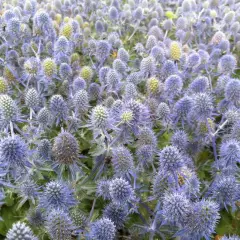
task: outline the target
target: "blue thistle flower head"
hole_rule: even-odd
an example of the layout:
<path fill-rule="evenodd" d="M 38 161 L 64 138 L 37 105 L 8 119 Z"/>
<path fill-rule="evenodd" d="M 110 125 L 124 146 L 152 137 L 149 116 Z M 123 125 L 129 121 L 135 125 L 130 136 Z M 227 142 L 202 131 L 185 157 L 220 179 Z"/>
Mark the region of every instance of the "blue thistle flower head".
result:
<path fill-rule="evenodd" d="M 18 36 L 18 35 L 20 31 L 20 23 L 19 19 L 15 18 L 11 18 L 7 23 L 7 25 L 6 29 L 8 33 L 12 36 Z"/>
<path fill-rule="evenodd" d="M 116 7 L 112 6 L 111 6 L 109 10 L 109 16 L 110 20 L 114 21 L 118 19 L 119 17 L 119 13 Z"/>
<path fill-rule="evenodd" d="M 78 111 L 82 113 L 86 112 L 88 110 L 89 104 L 89 99 L 87 91 L 83 89 L 84 90 L 80 90 L 76 92 L 73 98 L 73 104 L 75 108 L 75 111 L 78 112 Z"/>
<path fill-rule="evenodd" d="M 178 130 L 176 131 L 175 131 L 171 138 L 171 142 L 173 146 L 177 147 L 180 151 L 186 151 L 188 143 L 188 136 L 184 130 Z"/>
<path fill-rule="evenodd" d="M 14 136 L 16 137 L 7 137 L 2 139 L 0 143 L 0 159 L 2 164 L 7 166 L 8 168 L 12 168 L 19 167 L 24 168 L 27 164 L 28 149 L 26 144 L 23 139 L 18 136 Z"/>
<path fill-rule="evenodd" d="M 86 82 L 83 78 L 79 77 L 78 77 L 73 80 L 73 84 L 72 85 L 75 92 L 77 92 L 79 90 L 86 89 L 87 84 L 86 83 Z"/>
<path fill-rule="evenodd" d="M 25 102 L 28 107 L 34 109 L 38 106 L 39 102 L 39 95 L 36 89 L 32 88 L 28 90 L 25 96 Z"/>
<path fill-rule="evenodd" d="M 176 223 L 174 224 L 184 226 L 184 224 L 191 210 L 191 203 L 189 199 L 184 195 L 186 194 L 176 192 L 170 193 L 166 192 L 164 195 L 163 200 L 163 205 L 162 209 L 164 218 L 167 222 Z"/>
<path fill-rule="evenodd" d="M 115 238 L 116 232 L 116 227 L 113 222 L 113 221 L 107 218 L 102 218 L 92 223 L 90 227 L 90 237 L 91 235 L 92 239 L 99 240 L 112 240 Z"/>
<path fill-rule="evenodd" d="M 123 48 L 119 48 L 117 54 L 117 58 L 126 63 L 128 63 L 129 59 L 129 53 Z"/>
<path fill-rule="evenodd" d="M 101 33 L 105 31 L 103 22 L 99 20 L 97 20 L 95 24 L 95 28 L 97 33 Z"/>
<path fill-rule="evenodd" d="M 99 84 L 94 82 L 90 84 L 89 87 L 88 91 L 90 100 L 96 100 L 100 98 L 101 92 L 101 88 Z"/>
<path fill-rule="evenodd" d="M 48 183 L 47 183 L 42 193 L 39 198 L 39 207 L 48 210 L 56 209 L 61 209 L 65 211 L 69 210 L 72 207 L 76 205 L 76 201 L 74 195 L 73 189 L 70 188 L 66 183 L 58 181 L 52 181 Z"/>
<path fill-rule="evenodd" d="M 131 186 L 127 181 L 122 178 L 116 178 L 111 181 L 109 189 L 111 198 L 112 198 L 113 202 L 119 203 L 121 204 L 125 203 L 129 201 L 133 198 L 133 190 Z"/>
<path fill-rule="evenodd" d="M 126 100 L 135 99 L 137 98 L 138 94 L 137 88 L 136 88 L 135 84 L 131 83 L 128 83 L 125 85 L 125 89 L 124 96 Z"/>
<path fill-rule="evenodd" d="M 141 20 L 143 17 L 143 10 L 140 6 L 138 7 L 134 10 L 133 16 L 135 20 Z"/>
<path fill-rule="evenodd" d="M 49 214 L 47 218 L 46 225 L 46 227 L 51 238 L 51 239 L 62 240 L 64 239 L 69 240 L 72 238 L 72 233 L 74 229 L 74 227 L 71 219 L 68 214 L 64 210 L 58 209 L 53 209 Z"/>
<path fill-rule="evenodd" d="M 143 58 L 141 62 L 140 69 L 140 70 L 144 77 L 150 77 L 154 75 L 156 70 L 156 66 L 155 61 L 153 57 L 149 56 L 150 57 Z"/>
<path fill-rule="evenodd" d="M 237 140 L 233 139 L 230 139 L 230 140 L 222 142 L 221 146 L 220 147 L 220 157 L 224 163 L 226 167 L 229 166 L 233 166 L 238 162 L 240 162 L 240 144 Z"/>
<path fill-rule="evenodd" d="M 42 139 L 39 144 L 37 148 L 38 154 L 41 159 L 45 159 L 46 160 L 50 159 L 52 152 L 52 147 L 50 141 L 47 139 Z"/>
<path fill-rule="evenodd" d="M 209 86 L 209 82 L 208 78 L 204 76 L 199 76 L 201 77 L 198 77 L 190 84 L 189 89 L 191 92 L 196 93 L 201 93 L 206 92 Z"/>
<path fill-rule="evenodd" d="M 125 62 L 124 62 L 120 59 L 115 59 L 113 62 L 113 69 L 117 71 L 119 74 L 123 74 L 125 73 L 127 68 Z"/>
<path fill-rule="evenodd" d="M 212 100 L 210 95 L 206 93 L 199 93 L 195 95 L 194 98 L 192 110 L 195 117 L 197 119 L 201 121 L 206 121 L 206 119 L 211 117 L 214 106 L 213 105 Z"/>
<path fill-rule="evenodd" d="M 130 74 L 127 76 L 126 82 L 130 82 L 136 85 L 140 83 L 142 79 L 142 75 L 141 72 L 134 72 Z"/>
<path fill-rule="evenodd" d="M 23 222 L 18 222 L 13 224 L 11 229 L 7 232 L 6 239 L 7 240 L 14 240 L 18 239 L 29 240 L 36 240 L 39 238 L 36 238 L 33 234 L 32 230 Z"/>
<path fill-rule="evenodd" d="M 7 9 L 9 10 L 4 11 L 3 17 L 5 21 L 6 22 L 7 22 L 11 19 L 15 17 L 15 12 L 14 14 L 13 10 Z"/>
<path fill-rule="evenodd" d="M 27 200 L 31 200 L 34 204 L 35 203 L 35 199 L 38 197 L 39 193 L 39 191 L 40 187 L 31 179 L 27 179 L 19 183 L 19 187 L 18 185 L 17 190 L 19 194 L 19 195 L 22 199 L 20 203 L 20 206 L 26 202 Z"/>
<path fill-rule="evenodd" d="M 64 36 L 60 36 L 56 42 L 54 46 L 54 47 L 55 54 L 67 54 L 69 50 L 69 43 L 68 39 Z"/>
<path fill-rule="evenodd" d="M 14 100 L 9 96 L 5 94 L 1 95 L 0 96 L 0 121 L 2 125 L 1 127 L 5 127 L 11 120 L 11 122 L 15 122 L 20 120 L 19 117 L 19 110 Z"/>
<path fill-rule="evenodd" d="M 163 170 L 166 173 L 171 173 L 175 175 L 175 174 L 184 164 L 184 160 L 179 151 L 175 146 L 168 146 L 164 148 L 163 148 L 159 155 L 159 168 Z"/>
<path fill-rule="evenodd" d="M 62 120 L 66 120 L 68 111 L 68 108 L 66 103 L 61 95 L 53 95 L 50 100 L 49 107 L 50 111 L 52 115 L 56 119 L 56 123 L 58 126 L 58 123 Z"/>
<path fill-rule="evenodd" d="M 50 113 L 48 109 L 45 107 L 43 108 L 41 108 L 37 115 L 37 120 L 41 126 L 47 126 L 49 122 L 50 117 Z"/>
<path fill-rule="evenodd" d="M 165 53 L 164 49 L 158 46 L 154 46 L 151 50 L 151 51 L 150 55 L 154 58 L 157 63 L 163 63 L 165 59 Z"/>
<path fill-rule="evenodd" d="M 75 163 L 76 163 L 79 158 L 79 148 L 77 139 L 70 133 L 68 132 L 61 132 L 54 140 L 54 145 L 53 143 L 52 151 L 54 159 L 58 164 L 63 165 L 61 164 L 67 165 L 71 165 Z"/>
<path fill-rule="evenodd" d="M 121 77 L 119 73 L 115 70 L 114 69 L 110 69 L 107 74 L 106 78 L 107 82 L 107 86 L 110 91 L 117 91 L 119 89 Z"/>
<path fill-rule="evenodd" d="M 101 105 L 97 105 L 97 106 L 93 108 L 91 115 L 91 127 L 96 130 L 103 129 L 107 129 L 109 125 L 109 113 L 107 108 Z"/>
<path fill-rule="evenodd" d="M 225 99 L 230 102 L 234 104 L 235 106 L 239 106 L 240 100 L 240 80 L 238 79 L 231 79 L 227 84 L 225 88 Z"/>
<path fill-rule="evenodd" d="M 70 65 L 66 63 L 61 63 L 59 70 L 59 74 L 62 79 L 69 79 L 72 75 L 72 69 Z"/>
<path fill-rule="evenodd" d="M 112 162 L 114 169 L 115 175 L 119 176 L 123 176 L 129 173 L 131 173 L 132 170 L 133 172 L 134 166 L 133 157 L 131 153 L 128 148 L 121 146 L 123 147 L 117 147 L 112 149 Z"/>
<path fill-rule="evenodd" d="M 187 96 L 184 97 L 178 100 L 174 106 L 174 110 L 173 110 L 175 117 L 179 120 L 183 120 L 181 121 L 187 120 L 188 116 L 192 109 L 193 105 L 193 99 Z"/>
<path fill-rule="evenodd" d="M 103 217 L 106 218 L 110 219 L 114 224 L 116 227 L 116 229 L 121 229 L 123 226 L 126 220 L 128 213 L 128 209 L 127 205 L 123 204 L 123 205 L 113 202 L 111 202 L 105 207 L 103 213 Z"/>
<path fill-rule="evenodd" d="M 97 188 L 96 192 L 97 196 L 99 196 L 103 197 L 104 200 L 110 200 L 111 198 L 109 191 L 110 181 L 105 179 L 102 179 L 98 181 L 97 184 Z"/>
<path fill-rule="evenodd" d="M 155 36 L 151 35 L 149 36 L 148 37 L 148 38 L 146 42 L 146 48 L 147 50 L 151 50 L 153 47 L 157 45 L 157 40 Z"/>
<path fill-rule="evenodd" d="M 137 150 L 136 154 L 138 159 L 138 161 L 143 168 L 146 166 L 150 165 L 153 161 L 154 152 L 154 148 L 150 145 L 142 145 L 144 146 L 140 146 Z"/>
<path fill-rule="evenodd" d="M 195 68 L 201 64 L 201 59 L 198 53 L 192 53 L 188 56 L 187 60 L 187 64 L 186 62 L 187 67 L 191 68 Z"/>
<path fill-rule="evenodd" d="M 44 225 L 46 218 L 43 212 L 37 208 L 33 209 L 30 209 L 27 216 L 27 219 L 30 225 L 34 227 L 42 227 Z"/>
<path fill-rule="evenodd" d="M 108 41 L 104 40 L 100 40 L 97 44 L 96 49 L 96 59 L 100 62 L 102 63 L 109 57 L 111 48 L 110 43 L 109 45 Z"/>
<path fill-rule="evenodd" d="M 229 74 L 233 73 L 236 67 L 237 63 L 236 59 L 233 55 L 227 54 L 220 58 L 220 60 L 218 66 L 218 72 L 222 74 Z"/>
<path fill-rule="evenodd" d="M 169 60 L 165 61 L 164 61 L 161 71 L 163 80 L 165 81 L 165 79 L 171 75 L 173 75 L 177 74 L 178 71 L 177 66 L 178 65 L 175 65 L 173 61 Z"/>
<path fill-rule="evenodd" d="M 99 80 L 101 84 L 102 86 L 103 84 L 103 86 L 107 84 L 107 74 L 110 69 L 110 67 L 101 67 L 99 71 Z"/>
<path fill-rule="evenodd" d="M 150 28 L 148 32 L 149 37 L 151 35 L 155 36 L 158 40 L 164 39 L 163 38 L 163 32 L 161 28 L 155 25 L 151 27 Z M 158 23 L 157 24 L 158 26 Z"/>
<path fill-rule="evenodd" d="M 202 238 L 209 239 L 210 237 L 214 232 L 217 223 L 220 218 L 219 211 L 219 205 L 215 202 L 210 200 L 206 200 L 204 199 L 199 202 L 193 203 L 191 214 L 189 216 L 187 220 L 186 227 L 186 232 L 189 239 L 200 239 Z"/>
<path fill-rule="evenodd" d="M 183 82 L 181 78 L 177 75 L 170 75 L 166 80 L 165 82 L 164 89 L 167 95 L 171 97 L 174 97 L 180 94 L 183 86 Z"/>
<path fill-rule="evenodd" d="M 147 127 L 145 127 L 141 129 L 138 135 L 137 145 L 139 146 L 148 145 L 152 146 L 152 147 L 154 150 L 157 145 L 157 139 L 152 129 Z"/>
<path fill-rule="evenodd" d="M 217 177 L 215 182 L 210 190 L 211 196 L 220 206 L 222 208 L 226 208 L 226 210 L 228 206 L 232 207 L 233 211 L 236 208 L 235 203 L 240 197 L 239 191 L 240 187 L 235 177 L 231 176 L 223 176 L 221 177 Z"/>

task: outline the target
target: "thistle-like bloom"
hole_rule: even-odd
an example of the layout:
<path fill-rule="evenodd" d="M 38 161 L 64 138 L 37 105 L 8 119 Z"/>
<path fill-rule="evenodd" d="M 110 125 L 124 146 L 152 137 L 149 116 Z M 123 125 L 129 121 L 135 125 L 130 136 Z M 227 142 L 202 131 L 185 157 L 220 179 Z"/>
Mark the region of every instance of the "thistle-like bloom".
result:
<path fill-rule="evenodd" d="M 226 210 L 228 206 L 230 206 L 234 209 L 236 208 L 235 203 L 236 201 L 240 199 L 240 195 L 239 192 L 240 188 L 239 184 L 233 176 L 221 176 L 223 177 L 218 177 L 217 176 L 216 181 L 213 185 L 211 190 L 210 190 L 212 198 L 217 202 L 218 202 L 221 208 L 226 208 Z"/>
<path fill-rule="evenodd" d="M 39 228 L 37 227 L 42 227 L 44 224 L 46 219 L 44 213 L 40 210 L 36 208 L 37 209 L 30 209 L 27 216 L 27 219 L 31 226 L 35 227 Z"/>
<path fill-rule="evenodd" d="M 185 229 L 186 229 L 186 234 L 189 239 L 200 239 L 202 238 L 209 239 L 210 237 L 214 232 L 217 223 L 220 218 L 219 212 L 219 208 L 218 204 L 213 201 L 203 199 L 199 202 L 193 203 L 191 213 L 188 218 L 187 221 Z"/>
<path fill-rule="evenodd" d="M 56 120 L 56 124 L 58 125 L 61 120 L 65 120 L 67 118 L 68 108 L 66 103 L 61 95 L 53 95 L 50 100 L 49 106 L 50 112 L 51 110 L 52 115 Z"/>
<path fill-rule="evenodd" d="M 61 209 L 65 211 L 69 210 L 71 207 L 75 206 L 76 202 L 74 195 L 73 189 L 70 188 L 66 183 L 57 181 L 52 181 L 48 183 L 47 183 L 44 189 L 42 194 L 39 198 L 39 206 L 44 209 L 48 210 L 55 209 Z"/>
<path fill-rule="evenodd" d="M 97 186 L 96 195 L 99 196 L 103 197 L 106 200 L 110 200 L 111 198 L 109 190 L 110 185 L 110 181 L 105 179 L 102 179 L 97 182 Z"/>
<path fill-rule="evenodd" d="M 142 167 L 148 166 L 149 163 L 150 165 L 153 161 L 154 151 L 154 149 L 152 145 L 142 145 L 144 146 L 140 146 L 137 150 L 136 154 L 138 158 L 138 160 Z"/>
<path fill-rule="evenodd" d="M 160 169 L 166 173 L 172 173 L 174 176 L 178 170 L 184 165 L 184 160 L 179 151 L 176 147 L 172 146 L 166 146 L 168 147 L 163 148 L 159 155 L 159 165 Z"/>
<path fill-rule="evenodd" d="M 131 186 L 127 181 L 122 178 L 117 178 L 113 180 L 112 180 L 110 184 L 109 191 L 110 191 L 110 195 L 113 201 L 120 204 L 128 202 L 133 196 L 133 190 Z"/>
<path fill-rule="evenodd" d="M 111 47 L 110 45 L 107 41 L 103 40 L 102 40 L 97 43 L 96 54 L 95 54 L 97 59 L 100 63 L 104 63 L 105 61 L 108 57 L 110 53 Z"/>
<path fill-rule="evenodd" d="M 177 101 L 174 107 L 174 115 L 177 120 L 179 120 L 186 121 L 188 118 L 188 116 L 192 109 L 194 105 L 194 103 L 193 99 L 187 96 L 185 96 Z"/>
<path fill-rule="evenodd" d="M 165 193 L 165 194 L 163 198 L 163 215 L 165 220 L 169 222 L 174 223 L 177 225 L 179 225 L 184 226 L 184 225 L 189 214 L 191 210 L 191 203 L 189 199 L 182 193 L 175 192 L 173 193 Z"/>
<path fill-rule="evenodd" d="M 138 135 L 137 145 L 139 146 L 148 145 L 152 146 L 153 149 L 155 149 L 157 145 L 157 139 L 152 129 L 147 127 L 145 127 L 141 129 Z"/>
<path fill-rule="evenodd" d="M 27 146 L 23 139 L 18 136 L 14 136 L 16 137 L 7 137 L 2 139 L 0 143 L 0 156 L 1 164 L 8 167 L 14 169 L 12 168 L 20 167 L 22 168 L 26 166 L 27 164 L 27 150 L 28 152 Z"/>
<path fill-rule="evenodd" d="M 233 73 L 236 67 L 237 63 L 236 59 L 233 55 L 227 54 L 229 55 L 225 55 L 222 57 L 221 58 L 218 65 L 218 69 L 219 73 L 225 74 L 229 74 Z"/>
<path fill-rule="evenodd" d="M 123 62 L 128 63 L 129 59 L 129 53 L 123 48 L 119 48 L 117 54 L 117 58 L 118 58 L 123 61 Z"/>
<path fill-rule="evenodd" d="M 116 227 L 112 221 L 110 219 L 106 218 L 102 218 L 102 219 L 96 221 L 92 223 L 92 224 L 90 227 L 90 236 L 95 240 L 112 240 L 115 238 L 116 232 Z"/>
<path fill-rule="evenodd" d="M 96 130 L 103 129 L 101 130 L 107 129 L 107 128 L 109 124 L 109 114 L 107 108 L 101 105 L 97 105 L 93 110 L 91 116 L 91 125 L 94 130 Z"/>
<path fill-rule="evenodd" d="M 64 164 L 69 165 L 74 164 L 79 158 L 79 148 L 77 140 L 73 135 L 67 132 L 62 132 L 55 138 L 52 150 L 54 159 L 60 164 Z"/>
<path fill-rule="evenodd" d="M 239 106 L 240 100 L 240 80 L 238 79 L 231 79 L 227 84 L 225 88 L 225 96 L 226 100 L 227 100 L 232 103 L 237 107 Z"/>
<path fill-rule="evenodd" d="M 8 232 L 6 236 L 6 240 L 15 240 L 19 239 L 24 240 L 36 240 L 39 238 L 36 238 L 33 234 L 32 230 L 23 222 L 18 222 L 14 224 L 13 224 L 11 229 Z"/>
<path fill-rule="evenodd" d="M 45 107 L 41 109 L 40 109 L 39 113 L 38 111 L 37 119 L 40 125 L 43 126 L 47 126 L 48 122 L 49 124 L 50 115 L 49 110 Z"/>
<path fill-rule="evenodd" d="M 131 170 L 132 172 L 134 168 L 133 157 L 130 151 L 125 147 L 118 147 L 112 149 L 112 162 L 114 169 L 115 175 L 119 176 L 123 176 L 126 174 L 131 173 Z"/>
<path fill-rule="evenodd" d="M 209 86 L 209 82 L 207 77 L 201 76 L 194 79 L 194 81 L 190 84 L 189 88 L 191 92 L 196 93 L 201 93 L 206 92 Z"/>
<path fill-rule="evenodd" d="M 144 57 L 142 61 L 141 62 L 140 69 L 142 74 L 144 75 L 142 76 L 148 77 L 153 76 L 155 73 L 156 68 L 154 59 L 150 56 L 149 57 L 145 58 Z"/>
<path fill-rule="evenodd" d="M 164 89 L 164 90 L 168 96 L 173 97 L 174 97 L 180 94 L 183 86 L 183 82 L 181 78 L 177 75 L 172 75 L 168 77 L 165 82 Z"/>
<path fill-rule="evenodd" d="M 113 202 L 109 204 L 104 208 L 103 215 L 103 217 L 110 219 L 113 222 L 117 229 L 121 229 L 123 227 L 124 223 L 126 220 L 128 212 L 128 208 L 127 205 L 121 205 L 117 203 Z"/>
<path fill-rule="evenodd" d="M 28 200 L 32 201 L 35 205 L 35 199 L 38 197 L 39 193 L 39 189 L 40 189 L 34 181 L 30 179 L 26 179 L 18 184 L 17 189 L 19 196 L 22 198 L 19 204 L 19 208 L 20 207 Z"/>
<path fill-rule="evenodd" d="M 27 59 L 25 63 L 24 64 L 24 68 L 25 72 L 27 75 L 32 77 L 37 76 L 40 70 L 40 61 L 36 58 L 34 57 L 30 57 L 32 58 Z"/>
<path fill-rule="evenodd" d="M 82 68 L 80 72 L 80 77 L 87 81 L 91 81 L 93 77 L 93 69 L 92 71 L 91 67 L 87 66 L 86 66 L 82 67 Z"/>
<path fill-rule="evenodd" d="M 38 106 L 39 102 L 39 96 L 37 91 L 35 90 L 37 89 L 32 88 L 28 90 L 25 96 L 25 102 L 28 107 L 34 109 Z"/>
<path fill-rule="evenodd" d="M 3 94 L 5 95 L 0 95 L 0 121 L 2 125 L 1 127 L 5 127 L 11 120 L 11 122 L 15 122 L 15 121 L 19 120 L 19 112 L 18 108 L 16 104 L 10 96 Z"/>
<path fill-rule="evenodd" d="M 42 68 L 45 76 L 49 79 L 51 79 L 57 72 L 57 68 L 56 64 L 53 59 L 49 58 L 47 58 L 43 61 L 42 66 Z"/>
<path fill-rule="evenodd" d="M 37 149 L 39 157 L 46 160 L 50 159 L 52 152 L 52 147 L 50 141 L 46 139 L 42 139 L 39 144 Z"/>
<path fill-rule="evenodd" d="M 182 53 L 181 48 L 179 43 L 175 41 L 173 41 L 172 43 L 171 41 L 170 50 L 170 55 L 173 60 L 179 60 L 181 56 Z"/>
<path fill-rule="evenodd" d="M 237 141 L 233 139 L 226 141 L 221 144 L 220 149 L 220 157 L 223 162 L 225 167 L 233 166 L 237 163 L 240 162 L 240 143 Z"/>
<path fill-rule="evenodd" d="M 194 99 L 193 106 L 192 110 L 195 117 L 197 119 L 201 121 L 206 121 L 206 119 L 211 117 L 213 109 L 213 105 L 211 97 L 208 94 L 204 93 L 199 93 L 194 96 Z"/>
<path fill-rule="evenodd" d="M 148 93 L 153 95 L 155 94 L 159 94 L 159 93 L 161 89 L 161 83 L 156 77 L 152 77 L 148 79 L 147 82 L 147 87 Z"/>
<path fill-rule="evenodd" d="M 71 240 L 72 238 L 72 232 L 74 229 L 72 221 L 67 213 L 62 210 L 58 209 L 53 209 L 49 214 L 46 223 L 46 227 L 50 236 L 51 240 Z"/>
<path fill-rule="evenodd" d="M 172 145 L 176 147 L 181 151 L 185 151 L 187 147 L 188 141 L 188 137 L 185 131 L 181 130 L 178 130 L 172 135 L 171 140 Z"/>
<path fill-rule="evenodd" d="M 83 89 L 84 90 L 80 90 L 76 92 L 73 98 L 73 104 L 75 108 L 76 113 L 77 112 L 84 113 L 88 110 L 89 104 L 89 100 L 87 91 Z"/>

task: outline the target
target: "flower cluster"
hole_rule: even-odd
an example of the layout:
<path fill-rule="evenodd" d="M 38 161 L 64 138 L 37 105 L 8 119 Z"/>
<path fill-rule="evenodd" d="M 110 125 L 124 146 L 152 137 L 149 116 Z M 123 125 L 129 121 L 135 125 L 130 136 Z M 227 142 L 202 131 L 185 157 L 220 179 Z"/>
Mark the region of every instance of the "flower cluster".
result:
<path fill-rule="evenodd" d="M 180 239 L 185 240 L 240 239 L 240 170 L 240 73 L 238 68 L 240 52 L 240 2 L 234 0 L 42 0 L 0 1 L 0 198 L 0 238 L 35 240 L 39 239 L 60 240 L 82 239 L 103 240 L 128 239 Z"/>

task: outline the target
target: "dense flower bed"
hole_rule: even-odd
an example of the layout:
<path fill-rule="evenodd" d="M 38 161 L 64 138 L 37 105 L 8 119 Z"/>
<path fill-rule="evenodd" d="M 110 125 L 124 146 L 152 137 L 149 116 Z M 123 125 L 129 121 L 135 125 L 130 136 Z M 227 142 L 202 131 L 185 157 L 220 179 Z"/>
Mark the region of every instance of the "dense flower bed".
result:
<path fill-rule="evenodd" d="M 236 0 L 88 0 L 0 0 L 0 27 L 0 217 L 0 238 L 10 240 L 29 240 L 46 239 L 59 240 L 82 239 L 107 240 L 122 239 L 157 239 L 200 240 L 205 239 L 240 240 L 240 195 L 239 174 L 240 152 L 240 84 L 239 76 L 240 32 L 240 2 Z"/>

